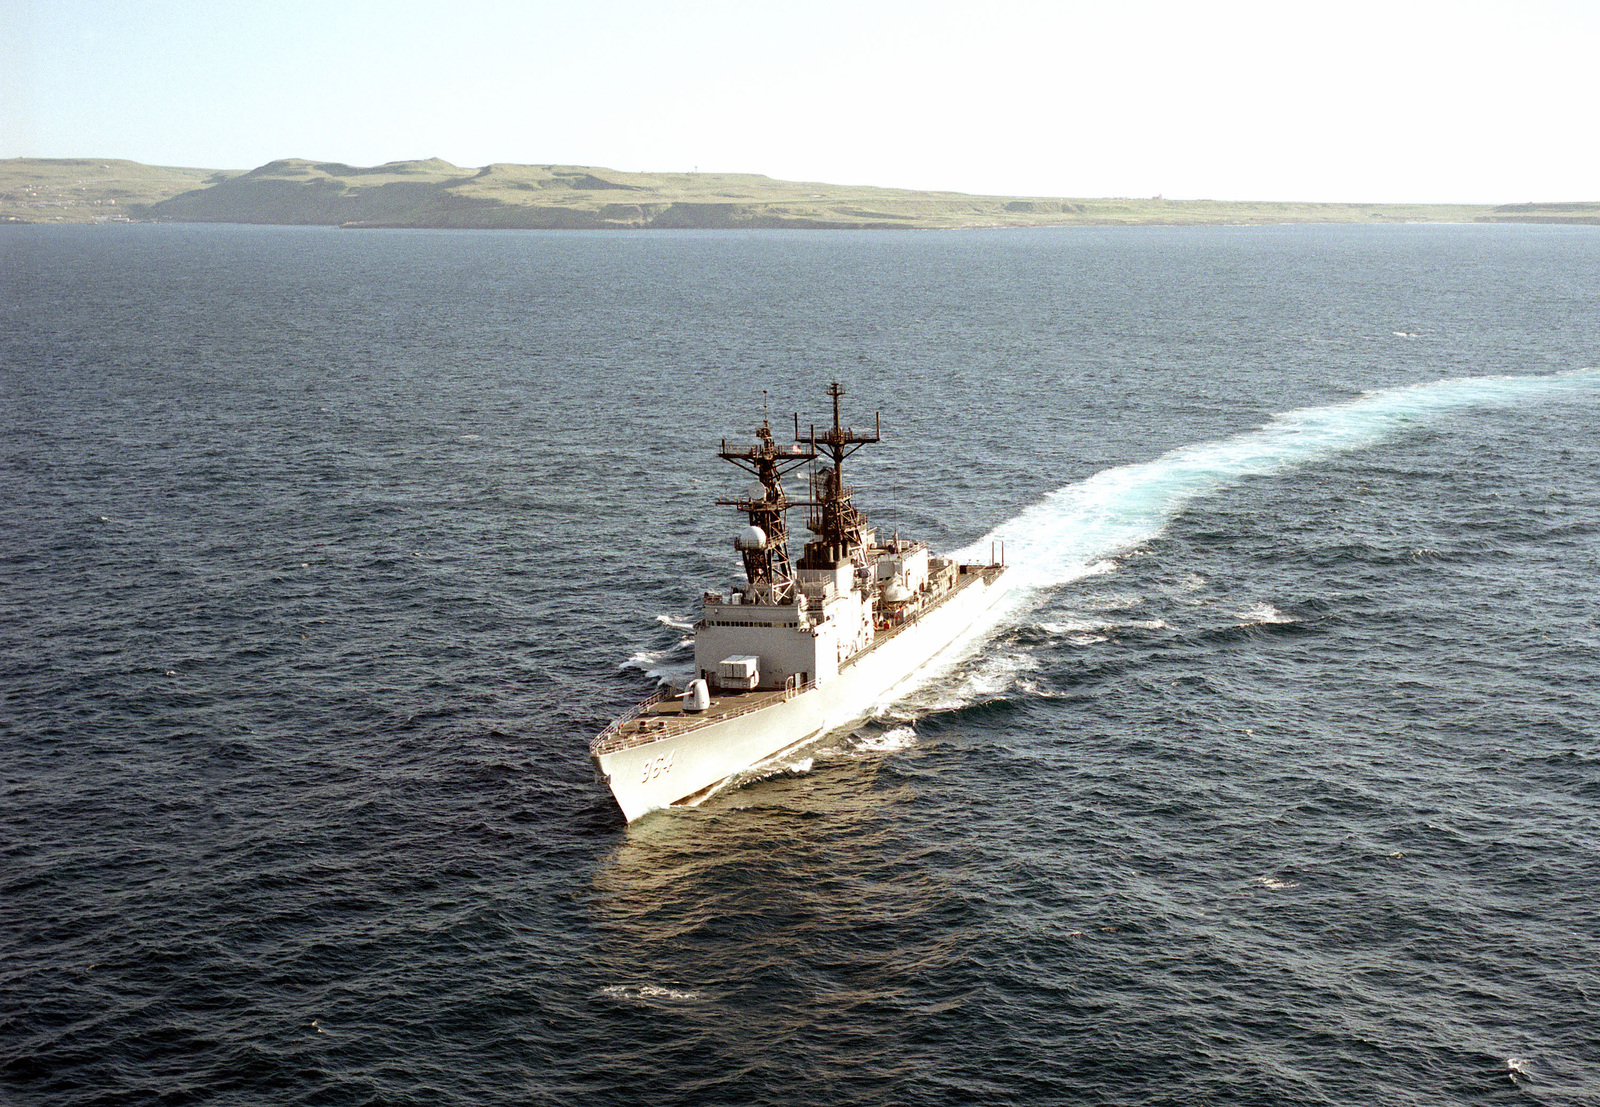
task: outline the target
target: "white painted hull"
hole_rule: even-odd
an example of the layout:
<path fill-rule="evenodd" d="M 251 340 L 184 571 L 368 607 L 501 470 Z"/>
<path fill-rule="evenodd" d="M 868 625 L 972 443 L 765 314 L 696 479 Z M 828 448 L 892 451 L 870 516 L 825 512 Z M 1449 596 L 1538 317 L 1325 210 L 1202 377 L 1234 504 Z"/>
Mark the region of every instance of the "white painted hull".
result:
<path fill-rule="evenodd" d="M 873 707 L 907 693 L 933 667 L 960 655 L 991 627 L 993 610 L 1007 588 L 1003 573 L 991 583 L 980 576 L 912 625 L 854 658 L 833 679 L 789 699 L 661 739 L 594 755 L 594 763 L 629 821 L 672 804 L 700 798 L 737 774 L 772 760 L 835 729 L 866 716 Z"/>

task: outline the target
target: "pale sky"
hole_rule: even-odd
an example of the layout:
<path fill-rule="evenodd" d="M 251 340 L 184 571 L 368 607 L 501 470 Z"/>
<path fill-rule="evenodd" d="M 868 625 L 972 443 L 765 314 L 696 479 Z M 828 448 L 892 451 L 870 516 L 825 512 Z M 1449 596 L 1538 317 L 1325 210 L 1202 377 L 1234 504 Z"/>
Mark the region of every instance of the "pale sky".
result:
<path fill-rule="evenodd" d="M 290 155 L 362 165 L 434 155 L 466 167 L 498 162 L 599 165 L 628 171 L 751 171 L 785 179 L 1020 195 L 1372 201 L 1496 202 L 1600 199 L 1600 0 L 1273 2 L 854 3 L 691 0 L 450 1 L 0 0 L 0 156 L 117 157 L 157 164 L 244 169 Z"/>

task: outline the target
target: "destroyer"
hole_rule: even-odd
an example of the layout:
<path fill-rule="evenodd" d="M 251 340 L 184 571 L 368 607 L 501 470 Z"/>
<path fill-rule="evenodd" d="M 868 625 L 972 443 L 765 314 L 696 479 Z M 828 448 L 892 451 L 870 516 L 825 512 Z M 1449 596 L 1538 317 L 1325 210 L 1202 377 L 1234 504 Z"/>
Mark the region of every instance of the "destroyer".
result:
<path fill-rule="evenodd" d="M 856 719 L 909 685 L 926 667 L 972 641 L 1004 591 L 1004 563 L 966 564 L 930 555 L 927 545 L 893 536 L 881 541 L 852 501 L 852 488 L 843 481 L 843 462 L 864 445 L 880 441 L 880 419 L 869 432 L 846 428 L 840 421 L 841 386 L 830 386 L 833 426 L 802 436 L 796 414 L 794 443 L 779 445 L 764 418 L 754 445 L 722 444 L 718 455 L 755 477 L 742 498 L 717 501 L 745 513 L 749 526 L 733 541 L 743 560 L 746 582 L 727 593 L 707 592 L 694 636 L 695 676 L 680 695 L 664 689 L 612 723 L 591 744 L 591 758 L 628 820 L 670 805 L 695 805 L 749 769 L 761 767 Z M 812 536 L 795 564 L 788 550 L 787 511 L 804 507 Z M 782 478 L 809 465 L 809 499 L 789 500 Z"/>

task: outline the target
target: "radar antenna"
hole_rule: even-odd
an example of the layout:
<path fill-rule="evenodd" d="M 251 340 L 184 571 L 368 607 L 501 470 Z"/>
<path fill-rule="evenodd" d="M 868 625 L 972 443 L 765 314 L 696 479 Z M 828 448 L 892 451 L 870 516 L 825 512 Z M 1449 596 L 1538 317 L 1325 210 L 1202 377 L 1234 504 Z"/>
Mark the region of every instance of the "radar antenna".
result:
<path fill-rule="evenodd" d="M 756 432 L 756 445 L 731 444 L 724 438 L 718 456 L 757 477 L 744 497 L 718 500 L 719 505 L 732 506 L 748 515 L 751 530 L 734 541 L 740 553 L 751 589 L 751 601 L 759 603 L 789 604 L 795 602 L 794 572 L 788 548 L 786 513 L 791 504 L 782 486 L 782 476 L 817 458 L 816 452 L 796 444 L 779 448 L 775 441 L 766 412 L 766 390 L 763 390 L 763 420 Z"/>
<path fill-rule="evenodd" d="M 881 441 L 881 417 L 876 415 L 873 432 L 857 431 L 842 425 L 840 401 L 846 390 L 835 381 L 828 390 L 833 409 L 833 424 L 819 435 L 815 426 L 810 427 L 809 439 L 801 439 L 796 414 L 796 440 L 807 444 L 818 461 L 811 472 L 811 495 L 808 528 L 818 537 L 806 543 L 800 567 L 806 569 L 831 569 L 848 560 L 862 567 L 869 562 L 864 540 L 865 516 L 852 504 L 853 489 L 844 483 L 841 464 L 864 445 Z"/>

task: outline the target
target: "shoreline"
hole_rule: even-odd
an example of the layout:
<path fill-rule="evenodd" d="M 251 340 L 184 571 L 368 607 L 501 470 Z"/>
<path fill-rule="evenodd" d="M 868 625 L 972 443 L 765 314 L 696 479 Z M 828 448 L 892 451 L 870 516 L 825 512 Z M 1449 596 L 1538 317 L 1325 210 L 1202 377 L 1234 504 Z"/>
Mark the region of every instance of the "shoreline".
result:
<path fill-rule="evenodd" d="M 753 174 L 628 173 L 596 167 L 495 164 L 472 170 L 434 159 L 366 167 L 293 159 L 275 161 L 247 172 L 154 166 L 119 159 L 0 159 L 0 225 L 73 225 L 115 223 L 215 223 L 379 229 L 659 230 L 687 229 L 812 230 L 965 230 L 1013 227 L 1126 226 L 1398 225 L 1418 223 L 1600 225 L 1600 202 L 1489 204 L 1347 203 L 987 196 L 777 180 Z"/>

